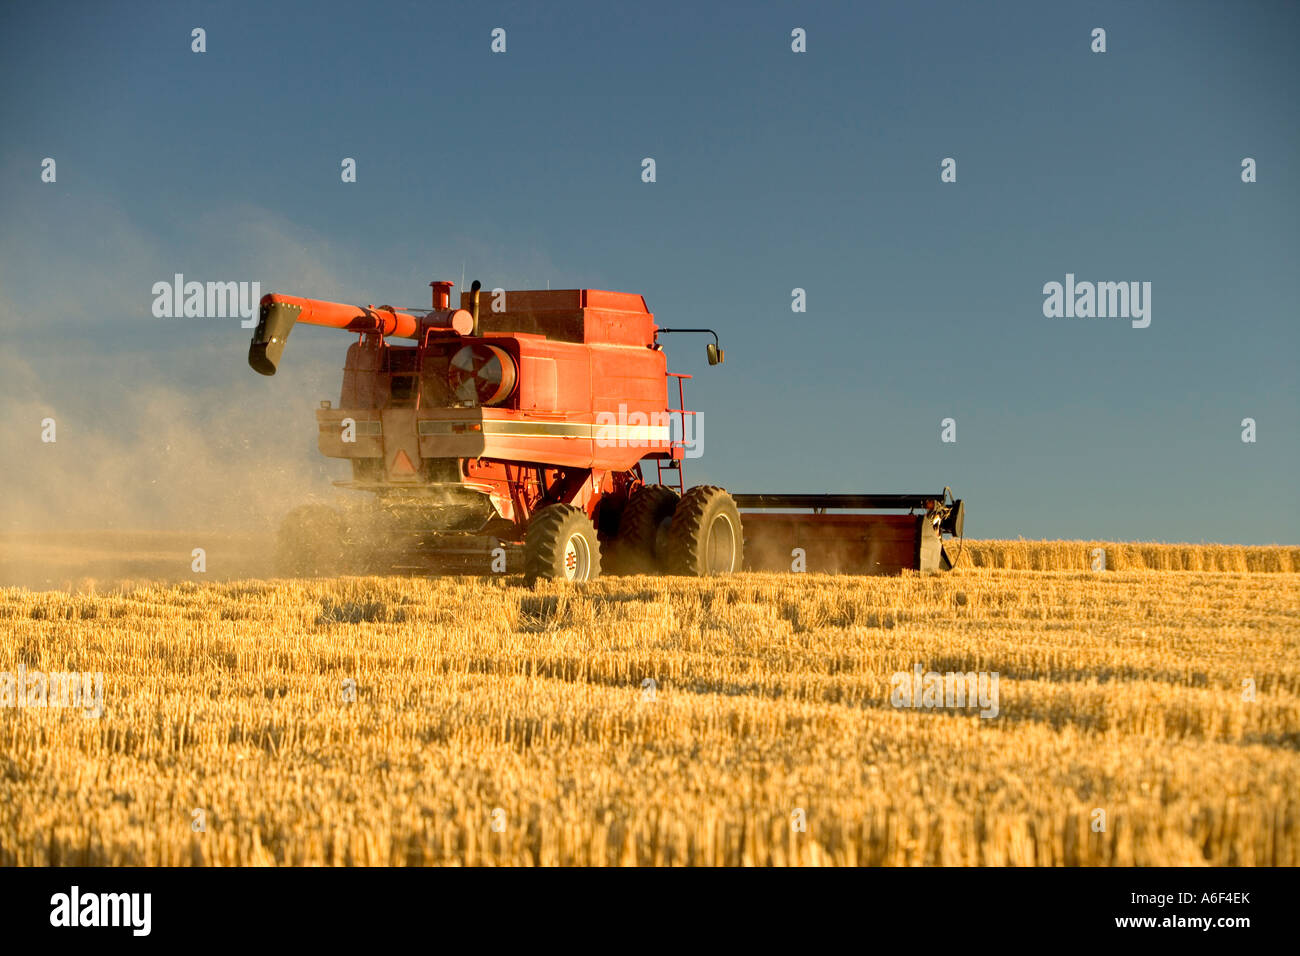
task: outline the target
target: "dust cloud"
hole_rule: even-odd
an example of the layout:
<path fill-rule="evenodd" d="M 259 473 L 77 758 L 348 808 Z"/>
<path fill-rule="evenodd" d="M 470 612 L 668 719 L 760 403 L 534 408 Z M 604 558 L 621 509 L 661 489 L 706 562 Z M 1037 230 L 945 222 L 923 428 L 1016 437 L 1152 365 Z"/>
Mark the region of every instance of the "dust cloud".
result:
<path fill-rule="evenodd" d="M 166 356 L 172 364 L 159 374 L 160 357 L 49 355 L 36 359 L 0 356 L 0 424 L 7 443 L 0 472 L 5 487 L 0 506 L 0 586 L 65 587 L 71 582 L 124 578 L 183 580 L 221 579 L 269 574 L 276 527 L 287 512 L 302 503 L 346 501 L 348 494 L 332 487 L 331 479 L 347 477 L 346 464 L 323 458 L 316 450 L 314 408 L 321 397 L 337 398 L 339 362 L 302 362 L 269 380 L 252 372 L 244 362 L 244 350 L 235 345 Z M 194 549 L 203 549 L 203 571 L 196 570 Z"/>

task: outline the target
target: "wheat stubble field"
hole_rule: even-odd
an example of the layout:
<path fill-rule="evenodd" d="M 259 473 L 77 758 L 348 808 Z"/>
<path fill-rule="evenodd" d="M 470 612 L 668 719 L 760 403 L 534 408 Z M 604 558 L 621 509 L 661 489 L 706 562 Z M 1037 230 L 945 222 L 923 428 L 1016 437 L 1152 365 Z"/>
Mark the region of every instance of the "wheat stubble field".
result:
<path fill-rule="evenodd" d="M 0 707 L 0 864 L 291 864 L 1296 865 L 1300 857 L 1300 549 L 1110 547 L 1109 571 L 1090 573 L 1082 543 L 979 542 L 949 575 L 870 578 L 746 574 L 726 579 L 605 578 L 582 590 L 548 584 L 530 592 L 515 579 L 361 577 L 323 580 L 79 581 L 57 590 L 0 587 L 0 670 L 103 671 L 105 715 L 93 720 L 72 709 Z M 1000 713 L 892 707 L 890 676 L 919 664 L 926 670 L 999 673 Z"/>

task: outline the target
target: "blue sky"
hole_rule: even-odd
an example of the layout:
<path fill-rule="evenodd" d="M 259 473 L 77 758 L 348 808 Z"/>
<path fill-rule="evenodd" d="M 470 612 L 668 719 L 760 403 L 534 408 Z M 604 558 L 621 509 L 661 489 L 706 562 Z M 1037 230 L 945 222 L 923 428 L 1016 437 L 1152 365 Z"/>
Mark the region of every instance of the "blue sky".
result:
<path fill-rule="evenodd" d="M 1300 542 L 1296 276 L 1300 250 L 1299 5 L 1280 3 L 1122 3 L 514 4 L 8 3 L 0 18 L 0 320 L 8 334 L 0 421 L 31 489 L 133 481 L 130 467 L 94 468 L 123 447 L 174 490 L 198 466 L 257 470 L 239 456 L 275 456 L 285 481 L 324 482 L 311 413 L 318 398 L 336 398 L 345 336 L 300 329 L 286 354 L 285 375 L 264 380 L 246 367 L 247 333 L 236 320 L 156 320 L 151 285 L 172 278 L 261 281 L 262 289 L 350 301 L 425 304 L 430 278 L 479 278 L 489 287 L 596 287 L 644 293 L 660 324 L 717 327 L 728 362 L 709 369 L 700 340 L 667 338 L 672 366 L 694 374 L 688 400 L 705 413 L 705 458 L 688 464 L 688 478 L 746 491 L 932 491 L 947 484 L 968 501 L 971 536 Z M 1152 323 L 1043 317 L 1043 285 L 1070 273 L 1080 280 L 1152 282 Z M 66 422 L 57 451 L 33 444 L 41 414 Z M 171 521 L 215 514 L 196 483 L 187 509 L 165 511 Z M 957 183 L 940 183 L 942 158 L 957 159 Z M 357 159 L 357 183 L 340 182 L 342 158 Z M 1258 182 L 1241 182 L 1242 157 L 1258 161 Z M 57 183 L 40 182 L 40 161 L 56 158 Z M 490 52 L 492 28 L 507 30 L 507 53 Z M 1107 53 L 1090 52 L 1092 28 L 1107 30 Z M 808 312 L 791 313 L 792 288 L 807 290 Z M 940 442 L 940 421 L 957 420 L 957 443 Z M 807 30 L 807 53 L 790 51 L 792 28 Z M 190 52 L 193 27 L 206 29 L 207 53 Z M 1240 441 L 1244 417 L 1257 420 L 1257 443 Z M 645 156 L 656 159 L 657 183 L 640 181 Z"/>

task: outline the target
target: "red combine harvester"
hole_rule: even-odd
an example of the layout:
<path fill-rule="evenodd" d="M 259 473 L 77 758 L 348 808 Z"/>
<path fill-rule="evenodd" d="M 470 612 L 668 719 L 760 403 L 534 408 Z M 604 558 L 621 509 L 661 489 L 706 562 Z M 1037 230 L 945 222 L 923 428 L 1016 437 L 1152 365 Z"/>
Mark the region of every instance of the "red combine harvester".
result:
<path fill-rule="evenodd" d="M 924 495 L 732 495 L 715 485 L 685 488 L 682 474 L 692 413 L 684 407 L 684 375 L 670 372 L 658 336 L 670 332 L 709 332 L 708 362 L 717 365 L 724 357 L 713 330 L 658 328 L 641 295 L 592 290 L 500 291 L 489 294 L 490 308 L 480 310 L 480 283 L 461 295 L 460 309 L 450 307 L 451 282 L 435 281 L 431 309 L 361 307 L 276 294 L 263 296 L 249 354 L 251 368 L 273 376 L 289 335 L 297 322 L 333 327 L 359 334 L 347 353 L 339 408 L 324 401 L 316 412 L 321 453 L 352 462 L 352 479 L 336 485 L 375 493 L 371 507 L 341 511 L 321 505 L 304 505 L 286 516 L 276 550 L 283 573 L 310 573 L 435 567 L 479 572 L 522 569 L 528 579 L 592 580 L 602 571 L 706 575 L 753 569 L 895 573 L 904 568 L 939 570 L 951 567 L 941 536 L 962 534 L 964 507 L 947 492 Z M 391 345 L 388 337 L 413 340 L 411 345 Z M 655 483 L 645 481 L 650 461 L 655 467 Z"/>

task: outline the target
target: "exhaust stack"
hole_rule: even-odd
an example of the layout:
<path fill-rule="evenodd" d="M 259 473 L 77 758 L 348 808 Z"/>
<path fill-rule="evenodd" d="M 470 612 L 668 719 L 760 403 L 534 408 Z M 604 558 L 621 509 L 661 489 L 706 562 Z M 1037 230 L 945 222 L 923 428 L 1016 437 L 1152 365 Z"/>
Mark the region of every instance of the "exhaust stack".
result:
<path fill-rule="evenodd" d="M 435 311 L 444 311 L 449 308 L 450 300 L 450 292 L 454 283 L 444 280 L 439 280 L 429 283 L 433 290 L 432 301 L 432 306 Z"/>

